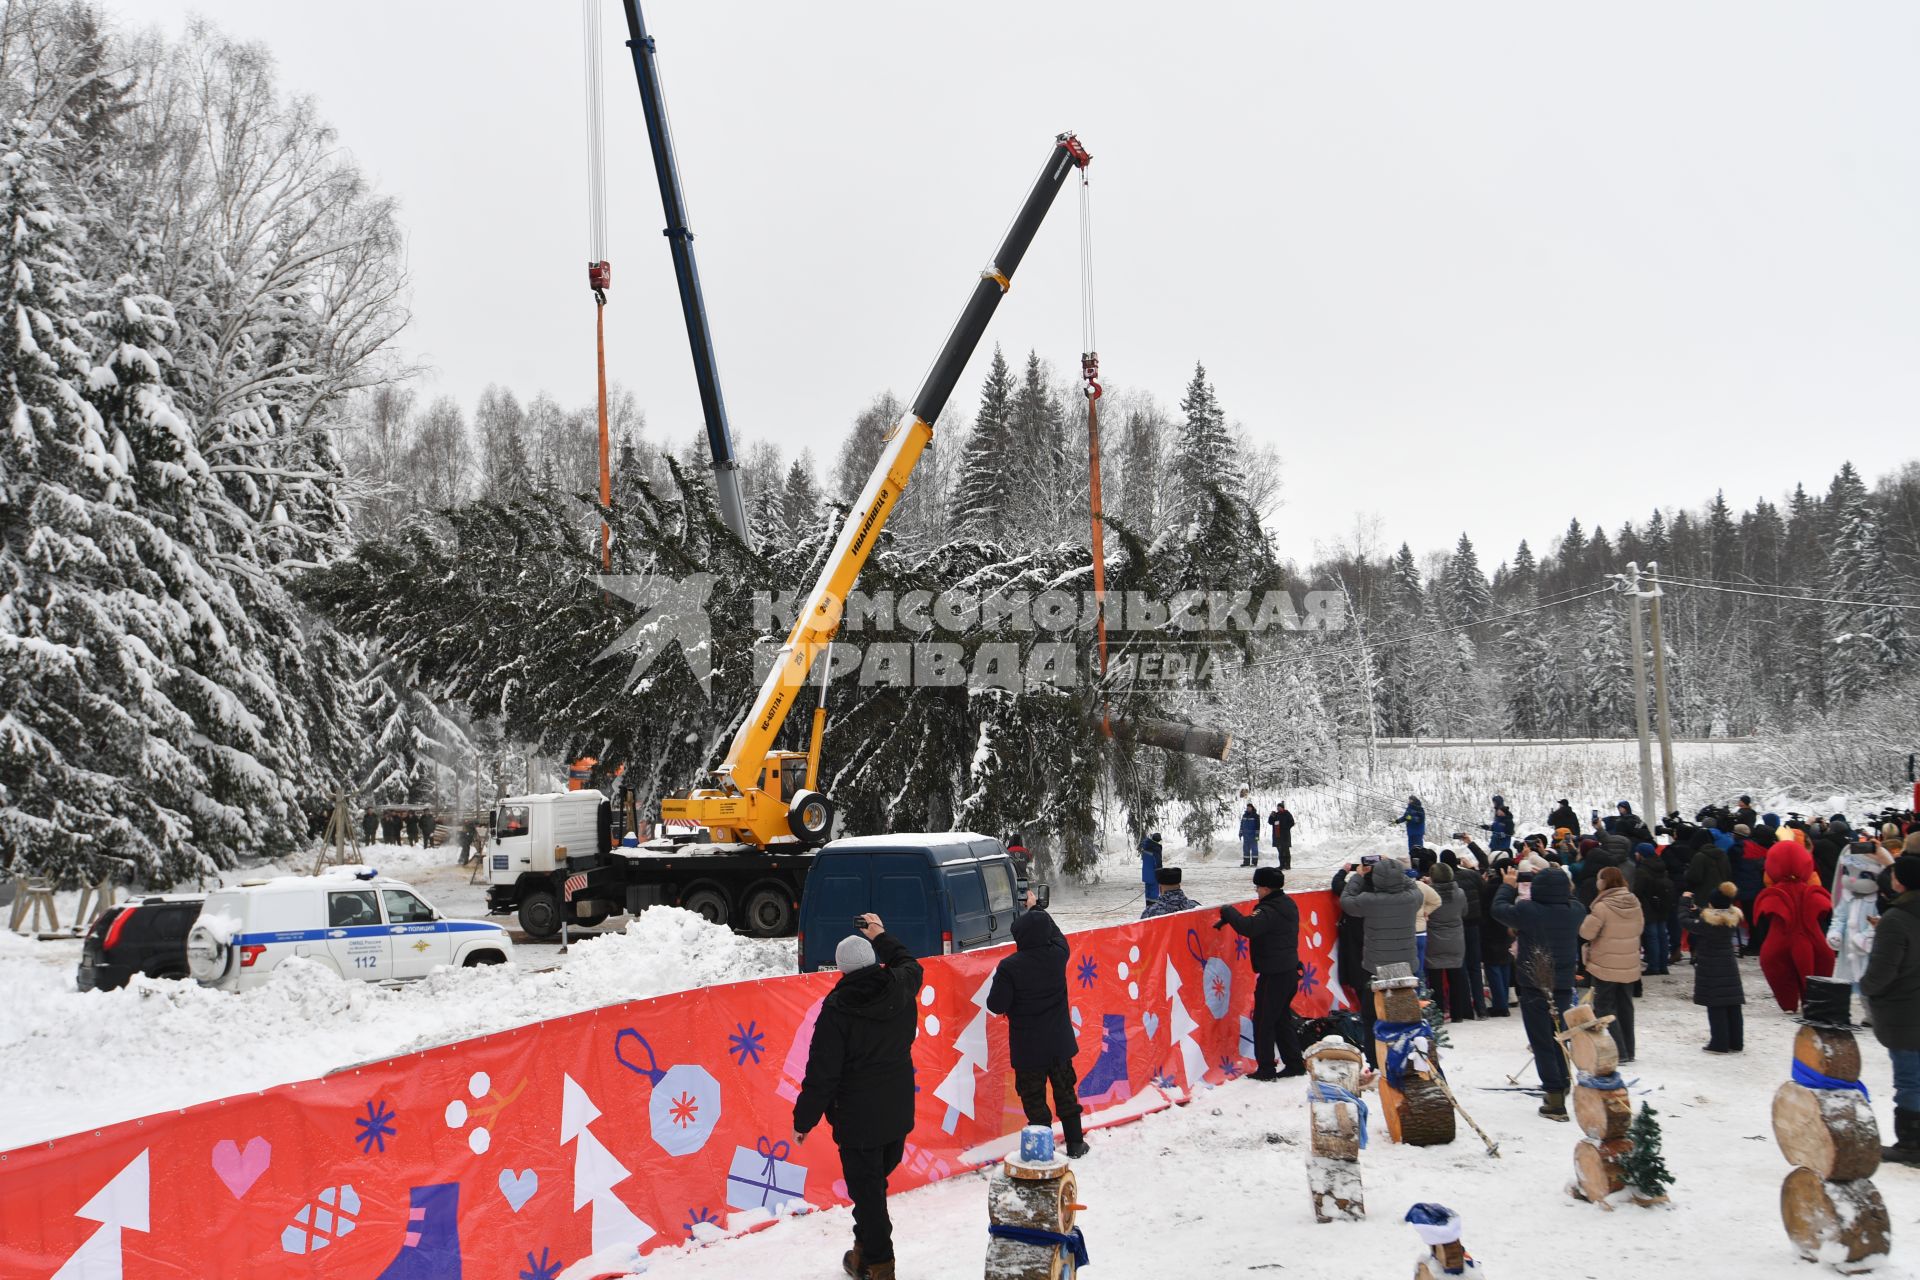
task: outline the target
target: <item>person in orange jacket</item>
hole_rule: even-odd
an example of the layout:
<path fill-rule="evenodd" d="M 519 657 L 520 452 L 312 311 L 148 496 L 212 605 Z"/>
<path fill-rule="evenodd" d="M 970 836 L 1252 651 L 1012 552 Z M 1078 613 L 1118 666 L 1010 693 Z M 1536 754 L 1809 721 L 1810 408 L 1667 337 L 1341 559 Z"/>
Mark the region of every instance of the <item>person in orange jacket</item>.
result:
<path fill-rule="evenodd" d="M 1831 976 L 1836 956 L 1826 940 L 1825 918 L 1832 913 L 1832 898 L 1816 877 L 1812 853 L 1794 841 L 1779 841 L 1768 852 L 1764 868 L 1767 885 L 1754 901 L 1755 927 L 1763 931 L 1759 948 L 1761 969 L 1781 1008 L 1790 1013 L 1798 1009 L 1807 976 Z"/>

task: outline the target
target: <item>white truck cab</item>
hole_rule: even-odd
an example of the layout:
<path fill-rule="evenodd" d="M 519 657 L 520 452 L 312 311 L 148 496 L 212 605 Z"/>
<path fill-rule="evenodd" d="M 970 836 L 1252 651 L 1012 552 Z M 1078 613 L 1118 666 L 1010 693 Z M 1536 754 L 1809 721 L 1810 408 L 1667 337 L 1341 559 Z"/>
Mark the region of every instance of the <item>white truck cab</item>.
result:
<path fill-rule="evenodd" d="M 605 853 L 602 807 L 610 804 L 600 790 L 582 790 L 508 797 L 497 802 L 493 834 L 489 847 L 488 876 L 491 884 L 512 884 L 526 872 L 550 873 L 564 865 L 564 859 Z M 566 850 L 557 861 L 555 849 Z"/>
<path fill-rule="evenodd" d="M 291 955 L 313 960 L 352 980 L 383 981 L 422 978 L 436 967 L 505 963 L 513 959 L 512 943 L 503 927 L 490 922 L 445 919 L 408 884 L 363 866 L 335 866 L 316 876 L 290 876 L 249 882 L 211 892 L 186 940 L 189 971 L 203 985 L 240 992 L 263 984 L 275 966 Z"/>

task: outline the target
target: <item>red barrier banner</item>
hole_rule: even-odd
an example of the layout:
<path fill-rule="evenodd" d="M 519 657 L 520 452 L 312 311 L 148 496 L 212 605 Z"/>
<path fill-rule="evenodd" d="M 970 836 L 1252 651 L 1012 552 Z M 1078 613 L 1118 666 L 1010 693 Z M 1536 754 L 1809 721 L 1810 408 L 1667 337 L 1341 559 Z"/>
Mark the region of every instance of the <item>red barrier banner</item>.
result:
<path fill-rule="evenodd" d="M 816 1013 L 837 975 L 811 974 L 706 988 L 596 1009 L 0 1154 L 0 1275 L 10 1280 L 147 1280 L 152 1277 L 334 1277 L 349 1280 L 554 1280 L 565 1266 L 612 1244 L 635 1243 L 648 1250 L 747 1229 L 780 1215 L 846 1202 L 837 1154 L 826 1125 L 795 1146 L 791 1118 Z M 1244 941 L 1203 910 L 1074 933 L 1068 975 L 1079 1042 L 1080 1095 L 1093 1124 L 1152 1111 L 1250 1068 L 1252 979 Z M 919 1084 L 916 1125 L 892 1189 L 906 1190 L 1004 1155 L 1024 1121 L 1007 1064 L 1006 1023 L 983 1008 L 1000 949 L 926 960 L 914 1056 Z M 1299 893 L 1302 978 L 1295 1009 L 1306 1017 L 1329 1011 L 1338 908 L 1329 892 Z"/>

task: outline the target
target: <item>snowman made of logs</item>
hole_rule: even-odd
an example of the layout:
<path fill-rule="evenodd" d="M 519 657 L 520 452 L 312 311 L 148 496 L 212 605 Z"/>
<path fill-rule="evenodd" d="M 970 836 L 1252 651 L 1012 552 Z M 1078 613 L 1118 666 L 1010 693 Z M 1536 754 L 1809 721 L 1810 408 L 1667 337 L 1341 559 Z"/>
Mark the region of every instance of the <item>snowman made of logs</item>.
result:
<path fill-rule="evenodd" d="M 1850 1016 L 1850 984 L 1830 978 L 1808 978 L 1793 1049 L 1792 1078 L 1777 1090 L 1772 1105 L 1773 1134 L 1792 1168 L 1781 1188 L 1781 1212 L 1787 1233 L 1805 1260 L 1830 1263 L 1843 1273 L 1866 1271 L 1884 1259 L 1889 1247 L 1890 1219 L 1885 1203 L 1871 1179 L 1881 1160 L 1880 1133 L 1860 1075 L 1861 1059 Z"/>
<path fill-rule="evenodd" d="M 1075 1224 L 1076 1215 L 1087 1206 L 1077 1203 L 1078 1184 L 1067 1157 L 1056 1151 L 1052 1128 L 1035 1125 L 1021 1129 L 1019 1150 L 1005 1158 L 988 1182 L 989 1240 L 984 1273 L 986 1280 L 1068 1280 L 1090 1264 L 1083 1233 Z"/>

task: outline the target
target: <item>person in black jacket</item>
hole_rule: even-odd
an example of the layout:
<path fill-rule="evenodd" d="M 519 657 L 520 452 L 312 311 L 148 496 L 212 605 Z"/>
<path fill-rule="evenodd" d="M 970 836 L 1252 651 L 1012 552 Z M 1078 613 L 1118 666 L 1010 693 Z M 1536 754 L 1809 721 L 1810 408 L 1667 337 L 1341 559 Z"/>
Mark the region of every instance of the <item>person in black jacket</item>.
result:
<path fill-rule="evenodd" d="M 1543 1117 L 1562 1122 L 1569 1120 L 1565 1104 L 1569 1082 L 1567 1064 L 1555 1035 L 1558 1021 L 1573 1004 L 1574 974 L 1580 950 L 1579 924 L 1587 909 L 1572 898 L 1570 880 L 1561 868 L 1551 867 L 1532 876 L 1530 900 L 1520 899 L 1520 871 L 1509 867 L 1492 905 L 1492 917 L 1511 928 L 1519 939 L 1516 973 L 1523 1021 L 1546 1099 L 1539 1111 Z"/>
<path fill-rule="evenodd" d="M 1277 853 L 1279 868 L 1284 871 L 1290 869 L 1292 834 L 1296 821 L 1284 802 L 1279 800 L 1267 817 L 1273 843 Z"/>
<path fill-rule="evenodd" d="M 835 952 L 841 978 L 822 1004 L 811 1041 L 803 1085 L 793 1107 L 794 1143 L 799 1146 L 823 1117 L 831 1124 L 852 1209 L 855 1245 L 842 1259 L 847 1273 L 861 1280 L 894 1280 L 894 1250 L 886 1201 L 888 1177 L 903 1159 L 905 1140 L 913 1127 L 915 1083 L 911 1052 L 917 1029 L 916 997 L 923 980 L 922 967 L 902 942 L 886 933 L 879 916 L 864 914 L 859 932 L 842 940 Z"/>
<path fill-rule="evenodd" d="M 1556 806 L 1547 816 L 1547 825 L 1550 830 L 1563 828 L 1576 833 L 1582 829 L 1577 815 L 1566 798 L 1561 798 Z"/>
<path fill-rule="evenodd" d="M 1511 1017 L 1510 999 L 1513 975 L 1513 933 L 1491 914 L 1492 902 L 1503 881 L 1505 872 L 1516 864 L 1511 856 L 1503 855 L 1495 859 L 1482 887 L 1480 930 L 1481 957 L 1490 1001 L 1487 1017 Z"/>
<path fill-rule="evenodd" d="M 1054 1110 L 1059 1114 L 1067 1156 L 1078 1159 L 1089 1151 L 1083 1137 L 1074 1058 L 1079 1050 L 1072 1023 L 1066 972 L 1072 950 L 1050 915 L 1034 906 L 1035 896 L 1029 892 L 1026 912 L 1015 920 L 1011 932 L 1017 949 L 996 966 L 986 1003 L 987 1011 L 1008 1017 L 1010 1050 L 1015 1086 L 1029 1124 L 1051 1127 L 1053 1120 L 1046 1094 L 1051 1084 Z"/>
<path fill-rule="evenodd" d="M 1299 987 L 1298 939 L 1299 916 L 1297 906 L 1284 891 L 1285 875 L 1280 869 L 1261 867 L 1252 876 L 1258 901 L 1250 916 L 1229 905 L 1220 906 L 1217 928 L 1229 927 L 1249 939 L 1249 958 L 1256 977 L 1253 1017 L 1256 1070 L 1249 1079 L 1266 1080 L 1304 1076 L 1307 1071 L 1291 1018 L 1291 1005 Z M 1275 1046 L 1284 1069 L 1275 1071 Z"/>
<path fill-rule="evenodd" d="M 1454 838 L 1465 843 L 1475 860 L 1463 863 L 1454 850 L 1448 849 L 1441 852 L 1441 861 L 1452 868 L 1455 881 L 1465 897 L 1462 919 L 1466 950 L 1463 968 L 1463 978 L 1469 994 L 1472 1016 L 1476 1019 L 1486 1017 L 1487 1011 L 1481 933 L 1481 923 L 1484 912 L 1484 878 L 1481 868 L 1485 866 L 1485 854 L 1461 832 Z"/>
<path fill-rule="evenodd" d="M 1655 845 L 1642 843 L 1635 850 L 1637 877 L 1633 883 L 1633 891 L 1641 903 L 1644 920 L 1643 940 L 1644 976 L 1668 975 L 1673 945 L 1669 932 L 1670 924 L 1678 905 L 1677 894 L 1665 862 Z"/>
<path fill-rule="evenodd" d="M 1651 843 L 1654 835 L 1641 817 L 1633 812 L 1631 804 L 1623 799 L 1616 806 L 1618 816 L 1614 821 L 1611 831 L 1625 840 L 1627 852 L 1640 843 Z"/>

